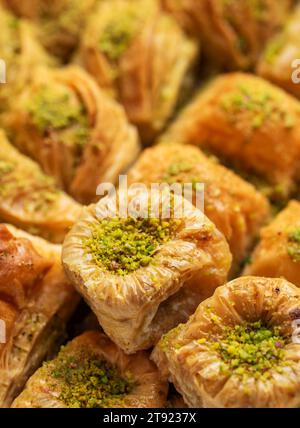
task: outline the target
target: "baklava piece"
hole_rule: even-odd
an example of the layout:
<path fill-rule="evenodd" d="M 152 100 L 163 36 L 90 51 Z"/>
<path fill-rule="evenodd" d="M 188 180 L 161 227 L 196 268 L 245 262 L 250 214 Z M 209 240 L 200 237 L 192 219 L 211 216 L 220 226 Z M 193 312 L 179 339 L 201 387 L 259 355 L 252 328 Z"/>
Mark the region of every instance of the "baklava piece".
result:
<path fill-rule="evenodd" d="M 299 82 L 293 80 L 293 74 L 295 71 L 295 76 L 298 81 L 300 73 L 299 70 L 300 66 L 299 62 L 300 54 L 300 41 L 299 37 L 300 27 L 300 7 L 299 5 L 291 15 L 284 28 L 268 42 L 262 56 L 257 68 L 257 72 L 265 78 L 286 90 L 300 99 L 300 87 Z"/>
<path fill-rule="evenodd" d="M 0 310 L 1 329 L 0 360 L 0 407 L 8 407 L 14 398 L 19 394 L 28 378 L 39 366 L 42 361 L 54 351 L 65 335 L 65 326 L 67 321 L 78 303 L 78 296 L 66 278 L 61 263 L 61 247 L 49 243 L 41 238 L 34 237 L 9 225 L 1 224 L 0 229 Z"/>
<path fill-rule="evenodd" d="M 154 183 L 166 183 L 172 186 L 176 183 L 192 185 L 193 199 L 195 203 L 197 187 L 204 183 L 204 213 L 224 235 L 229 243 L 236 265 L 244 259 L 259 231 L 260 227 L 264 225 L 270 214 L 268 200 L 251 185 L 229 170 L 219 164 L 214 158 L 206 156 L 197 147 L 172 143 L 165 143 L 145 150 L 128 174 L 129 183 L 144 183 L 150 186 Z"/>
<path fill-rule="evenodd" d="M 283 277 L 294 284 L 300 287 L 300 203 L 296 201 L 291 201 L 285 209 L 279 213 L 275 219 L 266 227 L 262 230 L 260 241 L 252 255 L 245 269 L 245 275 L 252 275 L 276 278 Z"/>
<path fill-rule="evenodd" d="M 46 0 L 2 0 L 4 4 L 19 16 L 27 18 L 34 22 L 38 29 L 38 35 L 39 39 L 45 48 L 52 54 L 56 56 L 63 62 L 69 60 L 72 54 L 78 45 L 80 40 L 81 33 L 89 16 L 92 12 L 94 7 L 98 0 L 57 0 L 50 2 Z"/>
<path fill-rule="evenodd" d="M 61 243 L 65 235 L 81 213 L 81 206 L 63 192 L 58 189 L 53 179 L 43 173 L 39 166 L 33 161 L 18 152 L 8 141 L 4 133 L 0 130 L 0 221 L 9 222 L 35 235 L 40 235 L 54 243 Z"/>
<path fill-rule="evenodd" d="M 197 55 L 198 49 L 197 45 L 187 37 L 172 17 L 162 12 L 158 0 L 105 0 L 100 2 L 98 8 L 89 21 L 84 33 L 78 58 L 80 62 L 96 79 L 101 86 L 118 97 L 125 108 L 130 121 L 139 128 L 143 141 L 148 142 L 164 127 L 167 121 L 173 113 L 180 97 L 180 93 L 185 91 L 193 79 L 191 71 Z"/>
<path fill-rule="evenodd" d="M 225 238 L 203 214 L 180 195 L 174 195 L 170 198 L 162 192 L 151 192 L 151 201 L 147 190 L 129 188 L 128 192 L 119 193 L 115 201 L 113 196 L 105 196 L 98 203 L 85 209 L 81 217 L 66 237 L 63 247 L 63 263 L 70 280 L 84 297 L 98 318 L 100 324 L 108 336 L 128 354 L 150 347 L 157 342 L 161 335 L 180 323 L 186 321 L 203 299 L 211 295 L 217 287 L 225 282 L 231 263 L 231 254 Z M 128 199 L 128 212 L 124 212 L 123 196 Z M 132 212 L 130 208 L 137 207 L 137 212 Z M 117 209 L 111 210 L 116 201 Z"/>
<path fill-rule="evenodd" d="M 10 103 L 14 103 L 16 98 L 19 93 L 28 83 L 36 66 L 43 65 L 54 65 L 55 61 L 47 54 L 39 43 L 36 28 L 29 22 L 17 18 L 3 8 L 0 3 L 0 59 L 5 62 L 5 68 L 1 74 L 1 81 L 5 76 L 6 84 L 0 84 L 0 114 L 7 109 Z"/>
<path fill-rule="evenodd" d="M 167 382 L 161 379 L 157 369 L 146 352 L 139 352 L 132 356 L 127 356 L 112 342 L 103 334 L 91 330 L 74 339 L 63 348 L 55 359 L 44 364 L 29 380 L 25 389 L 14 402 L 12 408 L 23 408 L 159 408 L 165 406 L 168 387 Z"/>
<path fill-rule="evenodd" d="M 228 69 L 247 69 L 254 65 L 265 43 L 283 24 L 291 5 L 291 0 L 232 0 L 228 1 L 220 0 L 161 0 L 165 9 L 174 15 L 182 27 L 189 33 L 202 41 L 203 51 L 213 63 Z"/>
<path fill-rule="evenodd" d="M 218 288 L 212 297 L 201 303 L 194 315 L 190 318 L 187 324 L 182 324 L 164 336 L 153 351 L 152 358 L 161 371 L 163 377 L 167 376 L 174 384 L 190 407 L 234 408 L 255 408 L 259 407 L 278 408 L 300 407 L 300 355 L 299 338 L 295 338 L 294 321 L 300 317 L 300 289 L 283 279 L 271 279 L 255 277 L 244 277 L 233 281 L 224 286 Z"/>
<path fill-rule="evenodd" d="M 75 66 L 71 66 L 60 69 L 39 69 L 33 78 L 31 83 L 23 92 L 20 97 L 5 116 L 5 125 L 10 133 L 13 142 L 22 152 L 38 161 L 45 172 L 55 178 L 58 185 L 82 203 L 89 203 L 97 199 L 96 192 L 97 186 L 102 182 L 115 182 L 120 174 L 128 168 L 138 155 L 139 147 L 137 132 L 128 122 L 122 107 L 103 93 L 94 80 L 83 70 Z"/>
<path fill-rule="evenodd" d="M 233 166 L 255 176 L 256 181 L 266 181 L 270 187 L 269 192 L 273 198 L 285 198 L 294 188 L 299 177 L 300 163 L 300 102 L 279 88 L 256 76 L 242 73 L 231 73 L 217 78 L 202 92 L 186 108 L 162 139 L 168 141 L 173 141 L 198 145 L 209 150 Z"/>

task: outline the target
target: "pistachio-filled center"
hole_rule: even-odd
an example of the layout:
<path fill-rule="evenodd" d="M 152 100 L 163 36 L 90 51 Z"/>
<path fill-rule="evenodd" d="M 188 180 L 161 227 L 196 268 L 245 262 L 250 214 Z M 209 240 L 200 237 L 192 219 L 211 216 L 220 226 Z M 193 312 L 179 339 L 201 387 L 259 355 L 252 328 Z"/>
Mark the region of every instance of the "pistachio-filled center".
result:
<path fill-rule="evenodd" d="M 250 323 L 246 325 L 239 325 L 232 327 L 226 329 L 224 337 L 217 341 L 210 344 L 210 349 L 217 352 L 223 362 L 221 367 L 224 372 L 233 373 L 239 375 L 252 376 L 256 378 L 269 378 L 271 369 L 281 370 L 280 368 L 288 363 L 284 361 L 285 353 L 285 347 L 286 343 L 284 338 L 280 334 L 278 328 L 266 327 L 260 322 Z"/>
<path fill-rule="evenodd" d="M 87 115 L 83 106 L 79 101 L 75 94 L 67 88 L 59 85 L 51 87 L 42 85 L 32 97 L 27 107 L 33 123 L 41 133 L 45 133 L 53 131 L 59 131 L 64 134 L 62 139 L 65 145 L 79 146 L 80 147 L 84 146 L 88 140 L 89 130 Z"/>
<path fill-rule="evenodd" d="M 288 254 L 294 262 L 300 262 L 300 228 L 297 228 L 288 234 L 288 243 L 287 250 Z"/>
<path fill-rule="evenodd" d="M 127 218 L 115 218 L 103 219 L 93 226 L 90 237 L 85 240 L 84 245 L 88 252 L 92 255 L 93 259 L 100 267 L 105 269 L 118 275 L 125 275 L 133 272 L 140 268 L 149 265 L 152 261 L 156 251 L 160 245 L 170 240 L 174 235 L 179 225 L 179 220 L 174 219 L 148 218 L 139 218 L 129 217 Z"/>
<path fill-rule="evenodd" d="M 68 355 L 68 353 L 63 349 L 56 360 L 50 363 L 51 367 L 51 376 L 59 382 L 59 399 L 65 403 L 68 407 L 83 408 L 95 408 L 108 407 L 121 401 L 125 395 L 130 393 L 134 385 L 133 379 L 125 379 L 119 372 L 117 368 L 108 362 L 96 356 L 87 355 L 87 352 L 83 350 L 72 355 Z"/>

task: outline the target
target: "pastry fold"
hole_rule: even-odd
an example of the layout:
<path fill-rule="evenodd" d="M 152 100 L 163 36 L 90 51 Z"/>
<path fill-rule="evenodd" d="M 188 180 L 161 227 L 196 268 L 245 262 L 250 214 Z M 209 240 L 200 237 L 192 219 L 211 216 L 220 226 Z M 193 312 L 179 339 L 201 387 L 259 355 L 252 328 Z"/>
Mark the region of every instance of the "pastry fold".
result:
<path fill-rule="evenodd" d="M 254 277 L 243 277 L 235 280 L 217 289 L 212 297 L 201 303 L 195 313 L 186 324 L 182 324 L 165 335 L 157 345 L 152 354 L 152 358 L 159 368 L 163 376 L 169 377 L 190 407 L 237 408 L 254 408 L 258 407 L 281 408 L 299 407 L 300 399 L 300 347 L 294 336 L 295 331 L 294 321 L 300 318 L 300 292 L 297 287 L 283 279 L 273 279 Z"/>
<path fill-rule="evenodd" d="M 276 216 L 272 222 L 267 227 L 263 228 L 260 234 L 260 240 L 248 263 L 243 274 L 276 278 L 282 277 L 300 287 L 300 203 L 294 200 L 289 202 L 288 206 Z"/>
<path fill-rule="evenodd" d="M 5 125 L 12 137 L 12 141 L 22 152 L 36 160 L 46 173 L 54 177 L 58 185 L 82 203 L 89 203 L 97 199 L 96 193 L 97 187 L 101 182 L 115 182 L 119 174 L 125 171 L 135 159 L 140 148 L 136 130 L 129 124 L 121 106 L 104 94 L 91 77 L 83 70 L 75 66 L 71 66 L 61 69 L 38 69 L 31 83 L 23 92 L 19 98 L 5 116 Z"/>
<path fill-rule="evenodd" d="M 36 28 L 32 23 L 19 19 L 3 8 L 0 3 L 0 56 L 1 60 L 5 61 L 5 68 L 4 72 L 5 76 L 6 84 L 0 84 L 0 113 L 6 110 L 10 104 L 15 102 L 16 97 L 29 82 L 35 67 L 42 65 L 54 65 L 55 61 L 48 55 L 39 42 Z"/>
<path fill-rule="evenodd" d="M 27 18 L 34 22 L 37 27 L 39 39 L 44 47 L 52 54 L 56 56 L 64 62 L 69 60 L 72 54 L 78 45 L 80 40 L 81 33 L 88 17 L 92 12 L 97 0 L 55 0 L 51 2 L 47 0 L 2 0 L 4 4 L 16 14 L 21 17 Z"/>
<path fill-rule="evenodd" d="M 58 343 L 64 338 L 66 322 L 70 317 L 78 302 L 78 296 L 64 274 L 60 260 L 61 254 L 61 247 L 49 243 L 41 238 L 34 237 L 9 225 L 1 224 L 0 229 L 0 319 L 4 328 L 5 338 L 4 343 L 0 344 L 0 407 L 8 407 L 16 396 L 22 389 L 27 379 L 39 366 L 42 361 L 55 350 Z"/>
<path fill-rule="evenodd" d="M 193 144 L 209 150 L 240 170 L 246 171 L 262 181 L 268 183 L 270 196 L 284 199 L 293 191 L 299 178 L 300 150 L 300 103 L 290 95 L 265 80 L 253 75 L 242 73 L 231 73 L 217 78 L 190 103 L 162 138 L 162 140 Z"/>
<path fill-rule="evenodd" d="M 265 43 L 284 23 L 292 2 L 288 0 L 275 1 L 271 0 L 232 0 L 228 1 L 218 0 L 181 0 L 177 1 L 171 0 L 161 0 L 164 8 L 176 17 L 181 26 L 189 33 L 202 41 L 203 51 L 214 64 L 230 70 L 235 69 L 248 69 L 255 64 Z"/>
<path fill-rule="evenodd" d="M 195 61 L 198 49 L 197 44 L 190 40 L 183 32 L 172 17 L 162 12 L 158 0 L 104 0 L 90 19 L 84 32 L 78 57 L 78 61 L 95 77 L 101 87 L 118 97 L 124 106 L 130 121 L 138 127 L 143 141 L 147 143 L 153 139 L 161 130 L 172 115 L 182 92 L 187 91 L 192 79 L 191 69 Z"/>
<path fill-rule="evenodd" d="M 77 219 L 81 212 L 81 206 L 70 197 L 58 189 L 53 179 L 44 174 L 40 168 L 35 162 L 18 152 L 8 141 L 3 131 L 0 131 L 0 217 L 1 221 L 12 223 L 16 226 L 26 230 L 32 234 L 39 235 L 55 243 L 61 243 L 66 233 Z"/>
<path fill-rule="evenodd" d="M 236 264 L 242 261 L 261 228 L 267 220 L 270 214 L 269 204 L 266 198 L 261 194 L 250 184 L 226 168 L 220 165 L 215 158 L 208 157 L 196 147 L 189 145 L 183 145 L 175 143 L 165 143 L 146 149 L 128 173 L 128 184 L 139 183 L 144 183 L 149 186 L 153 183 L 166 183 L 171 185 L 175 183 L 192 184 L 194 204 L 196 200 L 197 183 L 204 185 L 204 213 L 225 236 L 228 242 Z"/>
<path fill-rule="evenodd" d="M 299 98 L 300 98 L 300 87 L 299 82 L 292 81 L 293 74 L 295 71 L 297 81 L 299 78 L 299 62 L 294 67 L 295 60 L 299 59 L 300 47 L 299 33 L 300 29 L 300 6 L 297 6 L 289 18 L 283 29 L 277 34 L 269 40 L 264 50 L 261 58 L 257 66 L 257 73 Z"/>
<path fill-rule="evenodd" d="M 25 389 L 13 403 L 12 408 L 61 408 L 72 407 L 86 408 L 99 407 L 122 408 L 159 408 L 165 406 L 168 387 L 166 381 L 160 378 L 158 371 L 146 352 L 139 352 L 132 356 L 128 356 L 103 334 L 93 331 L 89 331 L 74 339 L 63 348 L 55 359 L 44 364 L 29 380 Z"/>
<path fill-rule="evenodd" d="M 138 204 L 140 212 L 123 214 L 123 197 L 125 192 L 117 197 L 118 210 L 110 212 L 114 199 L 112 195 L 102 198 L 98 203 L 85 209 L 81 217 L 64 240 L 62 259 L 67 275 L 76 288 L 84 297 L 98 318 L 100 324 L 108 336 L 128 354 L 150 347 L 157 342 L 161 335 L 179 323 L 187 319 L 203 299 L 211 295 L 216 287 L 225 282 L 231 263 L 231 254 L 225 238 L 202 213 L 179 195 L 174 195 L 173 206 L 169 212 L 170 202 L 163 192 L 153 191 L 150 203 L 147 189 L 128 189 L 128 207 Z M 160 199 L 161 199 L 160 211 L 149 212 L 151 204 Z"/>

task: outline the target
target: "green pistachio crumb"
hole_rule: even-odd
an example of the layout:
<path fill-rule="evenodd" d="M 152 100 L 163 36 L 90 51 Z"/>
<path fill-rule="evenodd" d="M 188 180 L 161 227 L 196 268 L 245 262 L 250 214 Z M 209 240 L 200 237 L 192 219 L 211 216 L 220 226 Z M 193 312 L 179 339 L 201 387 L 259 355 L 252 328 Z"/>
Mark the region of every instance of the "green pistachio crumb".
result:
<path fill-rule="evenodd" d="M 229 374 L 233 374 L 245 377 L 253 377 L 256 379 L 267 379 L 270 375 L 271 370 L 275 370 L 289 364 L 284 360 L 286 340 L 280 333 L 278 328 L 268 327 L 264 326 L 261 321 L 226 328 L 223 335 L 214 340 L 211 340 L 208 346 L 210 350 L 217 353 L 222 362 L 222 372 Z"/>
<path fill-rule="evenodd" d="M 108 271 L 118 275 L 125 275 L 133 272 L 142 267 L 148 266 L 152 261 L 155 253 L 160 245 L 170 240 L 180 222 L 174 219 L 146 218 L 115 218 L 105 219 L 100 220 L 92 229 L 90 237 L 85 240 L 84 244 L 86 249 L 92 256 L 96 264 Z"/>
<path fill-rule="evenodd" d="M 239 88 L 226 94 L 221 97 L 220 104 L 221 108 L 229 115 L 230 120 L 236 121 L 239 115 L 244 114 L 248 115 L 252 129 L 255 130 L 262 128 L 266 123 L 275 122 L 283 123 L 285 128 L 290 129 L 294 127 L 296 118 L 285 110 L 282 106 L 280 97 L 275 95 L 266 88 L 265 90 L 259 90 L 259 88 L 253 90 L 244 86 L 240 86 Z"/>
<path fill-rule="evenodd" d="M 65 92 L 60 89 L 59 91 L 51 90 L 45 86 L 41 86 L 29 102 L 27 108 L 33 123 L 41 133 L 53 130 L 58 131 L 63 131 L 67 130 L 68 132 L 64 134 L 64 140 L 65 144 L 73 144 L 77 146 L 84 146 L 88 140 L 89 130 L 87 117 L 83 107 L 80 103 L 76 103 L 72 102 L 71 95 L 66 88 Z"/>
<path fill-rule="evenodd" d="M 134 387 L 134 383 L 131 376 L 123 377 L 115 366 L 97 356 L 88 355 L 85 349 L 72 355 L 67 354 L 66 348 L 63 348 L 55 360 L 44 365 L 44 369 L 50 368 L 51 377 L 54 379 L 59 391 L 59 399 L 65 403 L 68 407 L 75 408 L 100 408 L 113 406 L 115 404 L 120 404 L 126 395 L 130 393 Z"/>
<path fill-rule="evenodd" d="M 119 59 L 124 53 L 128 48 L 137 30 L 139 21 L 137 12 L 135 11 L 133 7 L 128 7 L 128 9 L 125 9 L 121 17 L 118 16 L 111 20 L 104 29 L 100 37 L 99 42 L 99 47 L 101 50 L 110 60 L 115 61 Z"/>

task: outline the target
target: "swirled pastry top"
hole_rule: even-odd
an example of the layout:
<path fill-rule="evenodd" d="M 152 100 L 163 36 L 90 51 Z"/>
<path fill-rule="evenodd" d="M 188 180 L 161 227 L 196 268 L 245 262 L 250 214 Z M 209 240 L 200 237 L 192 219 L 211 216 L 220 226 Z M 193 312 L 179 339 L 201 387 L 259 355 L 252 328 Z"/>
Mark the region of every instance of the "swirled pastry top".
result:
<path fill-rule="evenodd" d="M 299 407 L 300 397 L 300 350 L 298 340 L 294 335 L 297 329 L 296 319 L 299 323 L 300 307 L 300 292 L 297 287 L 283 279 L 274 279 L 255 277 L 243 277 L 235 280 L 217 289 L 212 297 L 201 303 L 186 325 L 182 324 L 164 336 L 154 350 L 152 357 L 160 369 L 162 374 L 168 376 L 182 394 L 188 405 L 192 407 L 239 407 L 243 408 L 256 407 Z"/>

